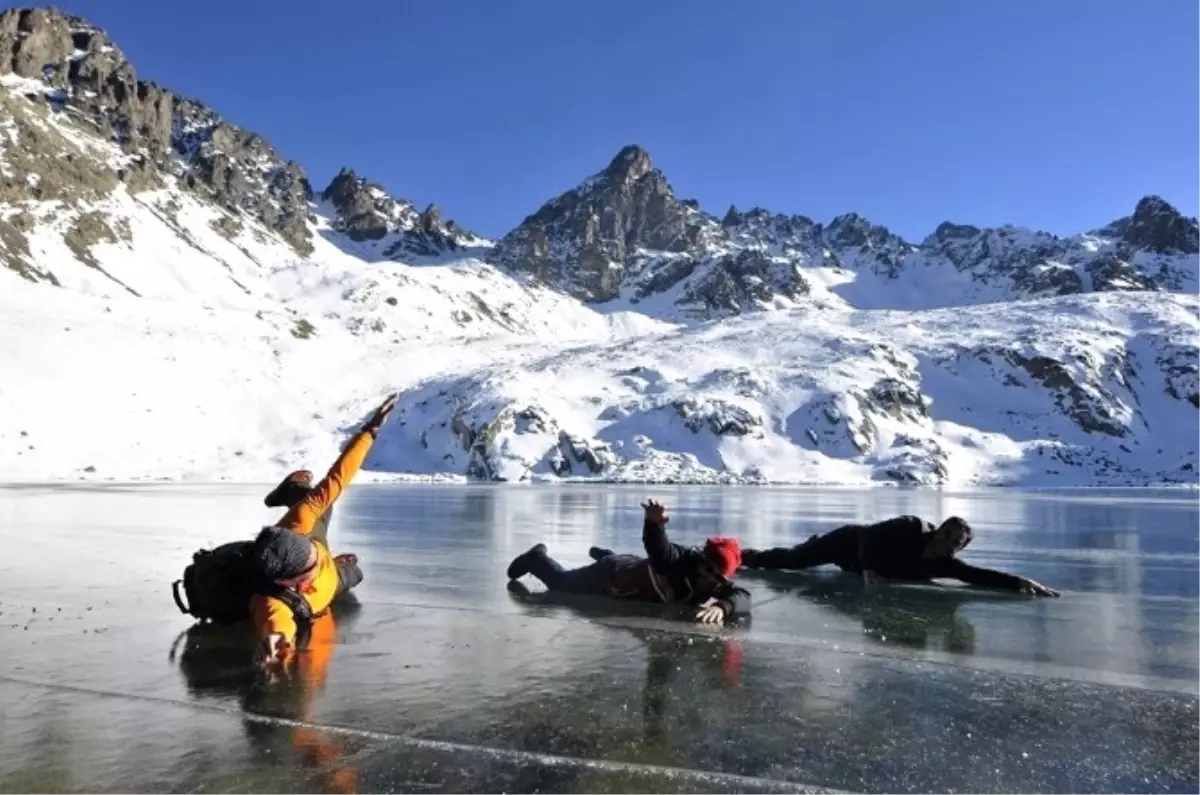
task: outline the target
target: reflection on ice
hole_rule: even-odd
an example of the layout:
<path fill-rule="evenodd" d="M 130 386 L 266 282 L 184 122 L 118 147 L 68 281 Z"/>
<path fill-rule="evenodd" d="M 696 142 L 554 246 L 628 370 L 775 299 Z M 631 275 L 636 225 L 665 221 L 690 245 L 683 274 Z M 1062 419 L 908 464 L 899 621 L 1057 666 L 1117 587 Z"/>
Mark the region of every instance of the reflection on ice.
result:
<path fill-rule="evenodd" d="M 251 533 L 270 517 L 261 507 L 262 488 L 0 489 L 0 521 L 19 539 L 0 561 L 0 637 L 8 651 L 0 685 L 0 790 L 417 791 L 793 791 L 802 786 L 871 791 L 1195 791 L 1197 787 L 1197 501 L 1186 493 L 1049 493 L 657 488 L 452 488 L 355 486 L 334 521 L 332 551 L 358 553 L 366 575 L 354 605 L 339 608 L 300 655 L 290 678 L 266 682 L 252 664 L 245 636 L 234 630 L 193 630 L 173 606 L 167 588 L 196 548 Z M 536 541 L 546 541 L 567 564 L 584 563 L 589 545 L 637 550 L 646 495 L 669 504 L 673 539 L 693 543 L 716 531 L 758 546 L 792 543 L 845 522 L 910 512 L 936 520 L 952 512 L 972 518 L 978 535 L 963 559 L 1028 575 L 1064 591 L 1062 600 L 1040 600 L 947 586 L 893 586 L 874 593 L 837 571 L 738 574 L 754 597 L 753 620 L 744 627 L 697 626 L 668 608 L 631 604 L 508 591 L 506 562 Z"/>

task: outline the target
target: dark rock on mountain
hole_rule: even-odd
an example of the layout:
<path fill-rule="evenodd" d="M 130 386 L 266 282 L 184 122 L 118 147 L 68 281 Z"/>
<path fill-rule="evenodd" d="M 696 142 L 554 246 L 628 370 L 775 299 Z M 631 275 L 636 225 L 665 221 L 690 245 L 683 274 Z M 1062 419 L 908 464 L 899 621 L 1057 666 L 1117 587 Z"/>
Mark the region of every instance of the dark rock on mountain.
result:
<path fill-rule="evenodd" d="M 640 249 L 671 253 L 699 253 L 706 232 L 716 222 L 676 198 L 662 171 L 653 168 L 648 152 L 634 145 L 623 148 L 603 171 L 546 204 L 498 242 L 489 259 L 516 271 L 531 273 L 584 300 L 603 301 L 617 297 L 635 253 Z"/>
<path fill-rule="evenodd" d="M 680 199 L 644 148 L 624 146 L 603 170 L 545 204 L 490 248 L 488 260 L 592 303 L 624 298 L 637 304 L 659 295 L 682 316 L 708 319 L 790 305 L 818 292 L 820 300 L 866 301 L 873 307 L 921 308 L 1094 291 L 1196 289 L 1200 228 L 1159 196 L 1144 196 L 1131 214 L 1089 234 L 1065 237 L 1009 226 L 986 228 L 945 222 L 917 245 L 857 214 L 846 212 L 824 225 L 806 217 L 731 206 L 720 220 L 702 210 L 697 201 Z M 134 67 L 101 29 L 78 17 L 46 8 L 0 11 L 0 73 L 28 78 L 23 92 L 45 109 L 118 146 L 126 156 L 110 168 L 74 156 L 70 145 L 18 119 L 20 143 L 9 157 L 19 178 L 0 184 L 0 201 L 59 200 L 78 206 L 122 185 L 133 193 L 175 182 L 237 217 L 222 226 L 226 235 L 244 220 L 261 222 L 304 256 L 312 251 L 311 185 L 302 167 L 283 158 L 263 137 L 228 123 L 209 107 L 138 78 Z M 478 253 L 489 245 L 428 205 L 423 211 L 348 170 L 341 171 L 320 196 L 334 209 L 332 241 L 359 257 L 400 260 Z M 0 111 L 9 111 L 11 102 L 29 103 L 7 90 L 0 95 Z M 16 243 L 5 246 L 7 261 L 17 262 Z M 22 257 L 22 273 L 36 272 Z"/>
<path fill-rule="evenodd" d="M 355 241 L 378 240 L 387 235 L 396 219 L 397 205 L 381 187 L 371 184 L 351 170 L 343 168 L 321 194 L 322 199 L 331 203 L 337 210 L 336 228 Z"/>
<path fill-rule="evenodd" d="M 380 242 L 381 256 L 387 259 L 401 259 L 411 256 L 436 256 L 461 250 L 476 238 L 450 220 L 443 222 L 436 206 L 431 204 L 419 213 L 411 202 L 394 198 L 381 186 L 357 175 L 353 170 L 343 168 L 321 194 L 321 198 L 331 204 L 335 211 L 334 228 L 355 242 Z"/>
<path fill-rule="evenodd" d="M 1121 236 L 1124 241 L 1134 248 L 1162 254 L 1172 253 L 1193 254 L 1200 253 L 1200 231 L 1196 219 L 1187 219 L 1167 202 L 1156 196 L 1147 196 L 1139 201 Z"/>
<path fill-rule="evenodd" d="M 271 228 L 302 254 L 311 252 L 310 231 L 306 223 L 311 192 L 306 175 L 297 164 L 283 159 L 264 138 L 229 124 L 204 104 L 179 97 L 151 82 L 138 79 L 133 66 L 101 30 L 81 18 L 49 8 L 13 9 L 0 13 L 0 72 L 43 81 L 49 101 L 71 108 L 109 140 L 127 152 L 145 155 L 166 173 L 180 178 L 181 184 L 236 212 L 244 212 Z M 150 187 L 154 181 L 141 179 L 130 187 Z"/>
<path fill-rule="evenodd" d="M 1197 253 L 1196 225 L 1158 198 L 1144 198 L 1131 218 L 1109 224 L 1100 240 L 1088 243 L 1084 236 L 1065 238 L 1012 226 L 988 228 L 945 222 L 918 246 L 854 213 L 842 214 L 825 226 L 804 216 L 776 214 L 759 207 L 743 211 L 731 205 L 720 221 L 678 198 L 644 149 L 631 145 L 621 150 L 606 169 L 546 204 L 498 243 L 490 260 L 517 272 L 528 273 L 585 301 L 603 303 L 625 295 L 633 304 L 665 292 L 683 315 L 706 319 L 771 308 L 782 299 L 794 302 L 811 293 L 810 269 L 867 274 L 886 283 L 909 275 L 932 280 L 931 302 L 942 292 L 939 273 L 965 275 L 963 303 L 1108 290 L 1179 290 L 1197 278 L 1195 260 L 1178 260 Z"/>

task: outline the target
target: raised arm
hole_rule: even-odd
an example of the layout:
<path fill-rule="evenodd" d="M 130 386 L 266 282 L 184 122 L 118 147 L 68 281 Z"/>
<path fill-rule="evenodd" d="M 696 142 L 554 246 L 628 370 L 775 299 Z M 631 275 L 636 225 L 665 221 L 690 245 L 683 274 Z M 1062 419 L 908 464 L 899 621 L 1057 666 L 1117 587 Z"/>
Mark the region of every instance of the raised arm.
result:
<path fill-rule="evenodd" d="M 396 404 L 397 396 L 391 396 L 381 405 L 348 444 L 325 476 L 305 498 L 289 509 L 277 525 L 305 535 L 311 533 L 320 517 L 330 508 L 357 474 L 379 431 Z"/>
<path fill-rule="evenodd" d="M 684 552 L 683 548 L 669 541 L 664 527 L 669 521 L 664 506 L 652 500 L 642 505 L 645 512 L 643 528 L 643 544 L 648 558 L 652 565 L 661 568 L 667 567 L 675 563 Z"/>

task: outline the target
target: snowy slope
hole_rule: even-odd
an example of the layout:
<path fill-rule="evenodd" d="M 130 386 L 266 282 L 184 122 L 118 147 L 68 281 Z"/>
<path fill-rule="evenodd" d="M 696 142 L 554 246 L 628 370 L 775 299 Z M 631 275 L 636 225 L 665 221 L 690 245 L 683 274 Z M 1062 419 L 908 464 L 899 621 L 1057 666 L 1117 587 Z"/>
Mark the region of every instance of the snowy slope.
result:
<path fill-rule="evenodd" d="M 406 395 L 375 456 L 381 468 L 427 473 L 450 471 L 504 480 L 564 477 L 628 481 L 851 483 L 883 481 L 964 484 L 1127 484 L 1157 482 L 1195 482 L 1198 434 L 1196 374 L 1200 302 L 1193 296 L 1140 294 L 1103 294 L 987 306 L 973 311 L 877 312 L 800 309 L 753 315 L 626 342 L 567 350 L 525 362 L 518 371 L 511 364 L 434 380 Z"/>
<path fill-rule="evenodd" d="M 344 168 L 323 192 L 314 193 L 302 168 L 206 106 L 139 79 L 120 51 L 95 25 L 56 11 L 0 12 L 0 339 L 0 481 L 75 479 L 275 480 L 291 466 L 322 467 L 368 410 L 388 391 L 404 390 L 401 406 L 367 462 L 377 476 L 521 481 L 567 478 L 717 482 L 1090 484 L 1197 483 L 1197 224 L 1154 196 L 1143 198 L 1129 216 L 1070 239 L 1019 229 L 944 224 L 918 245 L 850 213 L 825 224 L 759 210 L 714 216 L 676 195 L 642 149 L 626 146 L 605 169 L 548 203 L 500 241 L 486 240 Z"/>

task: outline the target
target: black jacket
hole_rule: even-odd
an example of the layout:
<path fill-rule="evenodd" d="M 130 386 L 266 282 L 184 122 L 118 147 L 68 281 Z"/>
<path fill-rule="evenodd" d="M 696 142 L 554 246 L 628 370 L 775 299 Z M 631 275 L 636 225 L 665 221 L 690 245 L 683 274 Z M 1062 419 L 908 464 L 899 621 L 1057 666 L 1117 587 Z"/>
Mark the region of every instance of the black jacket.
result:
<path fill-rule="evenodd" d="M 905 580 L 919 580 L 950 578 L 977 585 L 1016 590 L 1020 588 L 1021 578 L 1014 575 L 970 565 L 954 557 L 926 559 L 921 556 L 929 536 L 936 528 L 931 524 L 911 514 L 868 525 L 847 525 L 831 531 L 826 537 L 831 546 L 834 563 L 843 569 L 857 573 L 870 570 L 886 579 Z"/>
<path fill-rule="evenodd" d="M 751 600 L 749 592 L 727 579 L 722 579 L 712 587 L 703 587 L 699 573 L 701 567 L 707 565 L 703 551 L 696 547 L 688 547 L 668 541 L 665 526 L 647 521 L 643 525 L 643 543 L 647 557 L 643 558 L 631 555 L 615 555 L 610 558 L 613 569 L 609 578 L 609 593 L 614 596 L 660 602 L 667 604 L 679 603 L 698 606 L 711 598 L 724 608 L 727 619 L 750 615 Z"/>

